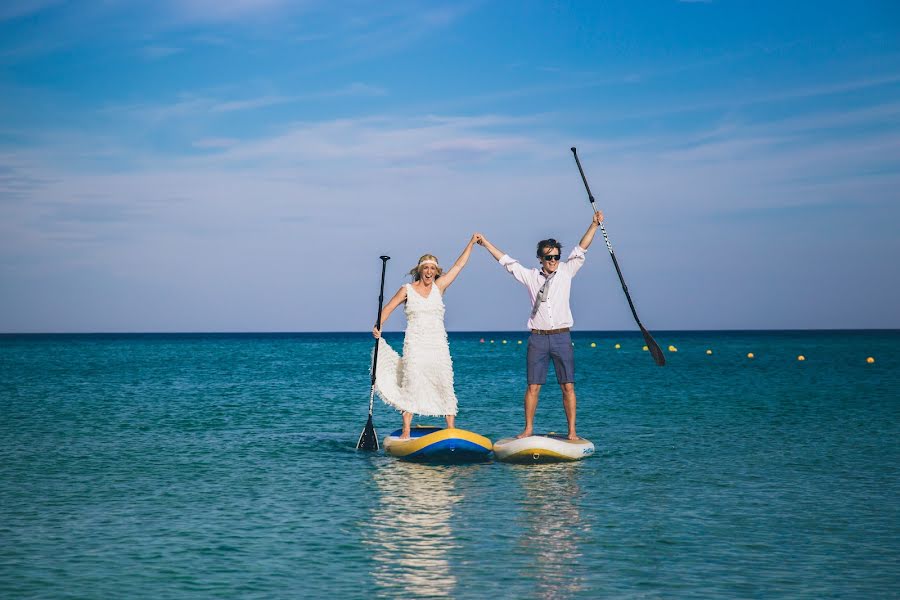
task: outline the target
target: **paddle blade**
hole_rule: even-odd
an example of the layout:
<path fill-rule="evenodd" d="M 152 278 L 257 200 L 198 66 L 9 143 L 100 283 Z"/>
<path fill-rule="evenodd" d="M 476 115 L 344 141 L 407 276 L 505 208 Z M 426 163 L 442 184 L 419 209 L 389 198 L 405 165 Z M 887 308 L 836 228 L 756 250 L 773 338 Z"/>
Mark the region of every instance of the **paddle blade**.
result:
<path fill-rule="evenodd" d="M 665 357 L 662 350 L 649 333 L 642 325 L 640 328 L 649 352 L 655 362 L 659 366 L 664 366 L 666 363 Z"/>
<path fill-rule="evenodd" d="M 379 444 L 376 431 L 375 432 L 372 416 L 370 413 L 366 424 L 359 438 L 356 449 L 375 451 L 379 450 Z"/>

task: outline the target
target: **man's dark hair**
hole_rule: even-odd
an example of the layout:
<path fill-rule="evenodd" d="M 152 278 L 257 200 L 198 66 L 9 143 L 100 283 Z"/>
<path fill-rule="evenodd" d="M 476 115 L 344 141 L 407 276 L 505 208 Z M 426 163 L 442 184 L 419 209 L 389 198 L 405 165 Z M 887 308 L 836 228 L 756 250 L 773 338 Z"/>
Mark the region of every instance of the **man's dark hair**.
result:
<path fill-rule="evenodd" d="M 543 258 L 542 250 L 545 248 L 554 248 L 561 251 L 562 245 L 556 240 L 552 238 L 541 240 L 537 245 L 536 256 L 539 258 Z"/>

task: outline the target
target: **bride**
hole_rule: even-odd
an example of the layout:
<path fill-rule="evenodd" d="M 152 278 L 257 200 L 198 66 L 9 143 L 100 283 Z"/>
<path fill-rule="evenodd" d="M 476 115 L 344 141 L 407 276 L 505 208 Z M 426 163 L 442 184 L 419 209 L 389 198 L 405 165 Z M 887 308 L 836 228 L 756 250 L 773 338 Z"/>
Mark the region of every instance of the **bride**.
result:
<path fill-rule="evenodd" d="M 379 340 L 379 358 L 376 371 L 376 392 L 383 401 L 401 411 L 403 420 L 401 439 L 409 439 L 412 415 L 445 416 L 448 428 L 453 428 L 457 411 L 457 400 L 453 387 L 453 373 L 446 330 L 444 326 L 444 311 L 443 294 L 467 264 L 473 246 L 482 238 L 479 234 L 474 234 L 453 266 L 445 274 L 434 254 L 424 254 L 410 273 L 414 283 L 403 285 L 383 309 L 381 321 L 373 330 L 373 336 Z M 405 303 L 405 312 L 407 320 L 402 357 L 381 338 L 380 330 L 391 314 L 401 303 Z"/>

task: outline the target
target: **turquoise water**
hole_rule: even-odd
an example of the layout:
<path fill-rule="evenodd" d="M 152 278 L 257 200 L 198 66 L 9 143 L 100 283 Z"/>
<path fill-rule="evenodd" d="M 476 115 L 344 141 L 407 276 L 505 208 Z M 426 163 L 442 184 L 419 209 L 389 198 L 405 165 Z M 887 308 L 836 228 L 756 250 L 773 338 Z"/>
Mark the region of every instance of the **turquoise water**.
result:
<path fill-rule="evenodd" d="M 353 450 L 367 415 L 371 337 L 360 334 L 51 336 L 0 336 L 0 598 L 77 598 L 518 597 L 896 597 L 900 588 L 900 377 L 900 332 L 657 333 L 661 346 L 677 345 L 665 368 L 654 367 L 637 334 L 575 333 L 580 434 L 596 442 L 598 454 L 580 463 L 529 467 L 492 463 L 468 466 L 409 465 L 384 456 Z M 450 334 L 461 408 L 458 425 L 497 439 L 520 429 L 525 354 L 522 333 Z M 537 414 L 537 429 L 561 431 L 566 426 L 556 385 L 546 387 Z M 378 402 L 374 419 L 381 438 L 400 424 L 398 415 Z M 402 337 L 387 337 L 399 349 Z"/>

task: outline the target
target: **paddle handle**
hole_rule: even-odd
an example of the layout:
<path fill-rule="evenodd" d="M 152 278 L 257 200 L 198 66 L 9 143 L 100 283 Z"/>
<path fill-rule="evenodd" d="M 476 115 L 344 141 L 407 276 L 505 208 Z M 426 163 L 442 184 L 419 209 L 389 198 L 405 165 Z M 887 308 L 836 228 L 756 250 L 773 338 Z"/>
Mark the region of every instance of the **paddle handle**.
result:
<path fill-rule="evenodd" d="M 383 306 L 384 292 L 384 286 L 387 260 L 391 260 L 389 256 L 383 255 L 379 257 L 383 261 L 382 268 L 377 318 L 375 326 L 380 332 L 381 326 L 381 319 Z M 372 369 L 371 378 L 371 385 L 369 405 L 369 415 L 372 416 L 374 405 L 374 397 L 376 378 L 376 372 L 379 344 L 379 340 L 376 339 L 374 348 Z"/>

